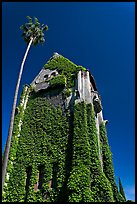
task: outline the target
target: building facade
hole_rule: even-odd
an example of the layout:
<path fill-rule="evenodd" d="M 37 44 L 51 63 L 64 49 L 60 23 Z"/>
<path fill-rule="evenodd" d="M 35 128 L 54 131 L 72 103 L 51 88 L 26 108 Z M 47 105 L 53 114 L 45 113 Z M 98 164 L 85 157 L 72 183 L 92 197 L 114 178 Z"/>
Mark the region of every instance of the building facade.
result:
<path fill-rule="evenodd" d="M 10 202 L 100 202 L 123 202 L 124 199 L 120 193 L 115 182 L 112 156 L 108 142 L 105 124 L 109 121 L 103 119 L 101 99 L 97 89 L 95 81 L 89 70 L 81 66 L 76 65 L 67 59 L 55 52 L 54 54 L 45 65 L 30 85 L 24 86 L 16 112 L 13 131 L 9 158 L 5 182 L 3 192 L 3 201 Z"/>

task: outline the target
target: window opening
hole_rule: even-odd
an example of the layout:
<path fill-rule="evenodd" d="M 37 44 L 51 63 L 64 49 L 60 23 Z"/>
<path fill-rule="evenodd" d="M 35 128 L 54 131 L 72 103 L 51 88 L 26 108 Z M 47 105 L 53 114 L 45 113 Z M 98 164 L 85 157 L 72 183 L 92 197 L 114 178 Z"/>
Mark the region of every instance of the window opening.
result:
<path fill-rule="evenodd" d="M 56 76 L 57 75 L 56 72 L 54 72 L 50 74 L 52 75 L 50 76 Z"/>
<path fill-rule="evenodd" d="M 84 77 L 86 80 L 87 76 L 87 72 L 84 72 Z"/>
<path fill-rule="evenodd" d="M 42 185 L 44 178 L 44 165 L 43 165 L 39 167 L 39 176 L 38 189 L 42 189 Z"/>
<path fill-rule="evenodd" d="M 34 191 L 37 192 L 38 188 L 39 176 L 39 172 L 37 175 L 37 181 L 34 186 Z"/>
<path fill-rule="evenodd" d="M 55 189 L 57 185 L 57 165 L 55 162 L 53 165 L 52 179 L 50 181 L 50 187 L 53 189 Z"/>
<path fill-rule="evenodd" d="M 44 177 L 44 166 L 42 165 L 43 166 L 39 166 L 38 171 L 39 171 L 37 175 L 37 181 L 35 185 L 34 186 L 34 191 L 36 192 L 39 190 L 37 189 L 42 189 L 42 185 Z"/>
<path fill-rule="evenodd" d="M 44 75 L 44 79 L 46 80 L 50 77 L 48 75 Z"/>
<path fill-rule="evenodd" d="M 26 178 L 25 185 L 26 183 L 25 188 L 26 193 L 25 196 L 25 202 L 26 202 L 28 194 L 30 184 L 30 180 L 32 173 L 32 168 L 30 165 L 26 170 Z"/>

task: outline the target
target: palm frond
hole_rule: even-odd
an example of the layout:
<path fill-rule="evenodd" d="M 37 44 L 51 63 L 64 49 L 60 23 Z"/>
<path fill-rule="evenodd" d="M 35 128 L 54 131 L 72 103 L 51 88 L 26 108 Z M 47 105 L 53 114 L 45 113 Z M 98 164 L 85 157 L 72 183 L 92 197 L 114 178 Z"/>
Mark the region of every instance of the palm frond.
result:
<path fill-rule="evenodd" d="M 30 16 L 26 16 L 27 19 L 32 21 L 32 18 Z"/>
<path fill-rule="evenodd" d="M 43 27 L 43 31 L 47 31 L 48 30 L 48 26 L 47 25 Z"/>
<path fill-rule="evenodd" d="M 34 23 L 32 22 L 32 18 L 29 16 L 27 16 L 27 18 L 29 21 L 29 22 L 22 25 L 21 25 L 20 29 L 24 30 L 23 31 L 22 36 L 27 44 L 30 40 L 32 36 L 35 39 L 32 44 L 32 45 L 36 46 L 37 44 L 42 43 L 42 45 L 45 41 L 44 36 L 44 31 L 47 31 L 48 30 L 48 26 L 43 24 L 40 27 L 40 24 L 37 18 L 35 16 L 34 19 Z"/>
<path fill-rule="evenodd" d="M 39 22 L 38 21 L 38 20 L 35 16 L 34 19 L 35 23 Z"/>

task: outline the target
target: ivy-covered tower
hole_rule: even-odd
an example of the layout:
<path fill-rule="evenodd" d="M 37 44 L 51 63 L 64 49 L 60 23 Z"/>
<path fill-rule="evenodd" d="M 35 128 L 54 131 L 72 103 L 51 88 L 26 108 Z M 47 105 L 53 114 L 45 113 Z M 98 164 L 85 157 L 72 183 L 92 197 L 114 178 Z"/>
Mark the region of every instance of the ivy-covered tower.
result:
<path fill-rule="evenodd" d="M 55 52 L 53 56 L 46 64 L 30 85 L 24 86 L 20 101 L 16 109 L 16 113 L 7 170 L 4 186 L 3 195 L 3 201 L 10 202 L 98 202 L 121 202 L 126 200 L 120 193 L 115 182 L 113 165 L 112 160 L 112 156 L 108 142 L 105 125 L 108 121 L 103 119 L 101 100 L 97 89 L 95 81 L 89 70 L 81 66 L 76 65 L 67 59 Z"/>

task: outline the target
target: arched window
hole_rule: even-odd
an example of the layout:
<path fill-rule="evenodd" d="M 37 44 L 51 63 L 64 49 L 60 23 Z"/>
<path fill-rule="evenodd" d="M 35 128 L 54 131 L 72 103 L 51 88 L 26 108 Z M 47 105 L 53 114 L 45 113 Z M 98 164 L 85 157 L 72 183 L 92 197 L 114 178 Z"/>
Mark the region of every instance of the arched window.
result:
<path fill-rule="evenodd" d="M 52 76 L 56 76 L 57 75 L 56 72 L 52 72 L 51 75 Z"/>
<path fill-rule="evenodd" d="M 39 178 L 38 189 L 41 189 L 42 187 L 42 185 L 44 177 L 44 165 L 40 165 L 42 166 L 39 166 Z"/>
<path fill-rule="evenodd" d="M 44 165 L 40 165 L 38 169 L 39 171 L 37 175 L 37 181 L 34 186 L 34 190 L 36 193 L 38 189 L 42 189 L 42 185 L 44 177 Z"/>
<path fill-rule="evenodd" d="M 48 75 L 44 75 L 44 79 L 46 80 L 50 77 Z"/>
<path fill-rule="evenodd" d="M 49 188 L 52 189 L 56 189 L 57 183 L 57 163 L 54 163 L 53 166 L 52 173 L 52 177 L 50 181 L 49 182 Z"/>

